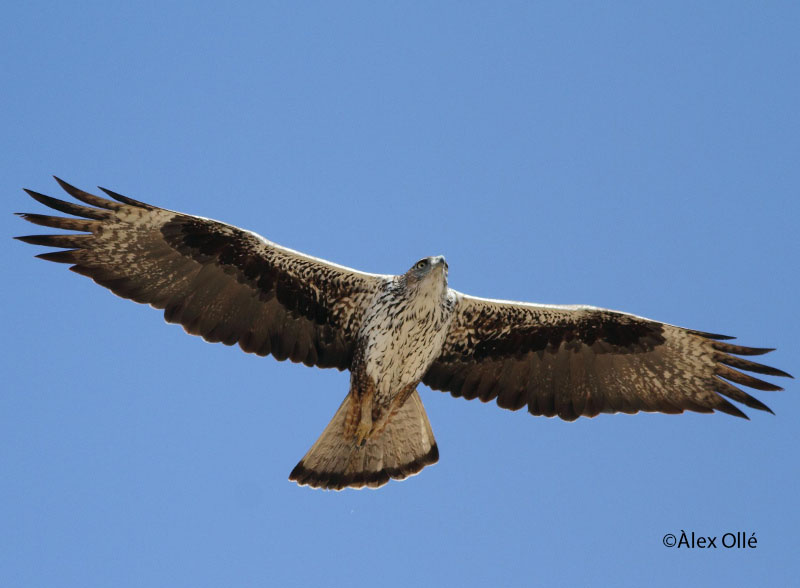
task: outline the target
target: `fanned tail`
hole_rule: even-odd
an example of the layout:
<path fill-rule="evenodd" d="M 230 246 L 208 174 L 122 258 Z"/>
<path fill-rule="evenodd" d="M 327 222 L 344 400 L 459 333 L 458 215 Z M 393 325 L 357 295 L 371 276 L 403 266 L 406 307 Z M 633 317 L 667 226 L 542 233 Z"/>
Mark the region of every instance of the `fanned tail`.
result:
<path fill-rule="evenodd" d="M 391 479 L 401 480 L 417 473 L 425 467 L 438 461 L 438 450 L 430 424 L 418 393 L 414 391 L 391 419 L 379 436 L 367 440 L 363 446 L 358 446 L 354 437 L 344 435 L 346 417 L 351 399 L 349 393 L 319 438 L 290 474 L 289 479 L 299 484 L 319 488 L 338 490 L 348 487 L 358 488 L 365 487 L 376 488 L 385 484 Z"/>

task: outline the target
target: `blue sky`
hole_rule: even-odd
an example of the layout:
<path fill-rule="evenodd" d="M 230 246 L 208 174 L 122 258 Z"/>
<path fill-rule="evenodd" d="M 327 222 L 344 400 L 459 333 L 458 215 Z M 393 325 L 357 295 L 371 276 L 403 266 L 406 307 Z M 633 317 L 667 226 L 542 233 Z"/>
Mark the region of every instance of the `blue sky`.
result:
<path fill-rule="evenodd" d="M 0 29 L 2 234 L 7 236 L 1 296 L 5 329 L 0 409 L 0 586 L 242 586 L 343 584 L 501 586 L 592 584 L 672 586 L 789 585 L 797 576 L 799 387 L 787 379 L 785 392 L 756 393 L 777 415 L 749 412 L 751 422 L 722 415 L 605 415 L 572 423 L 509 412 L 421 388 L 442 460 L 415 478 L 374 491 L 319 492 L 289 484 L 287 475 L 328 422 L 347 390 L 348 375 L 255 357 L 188 336 L 153 310 L 117 298 L 86 279 L 32 258 L 37 249 L 9 238 L 38 231 L 10 213 L 44 211 L 19 188 L 59 195 L 50 173 L 87 189 L 99 184 L 147 202 L 244 226 L 284 245 L 367 271 L 399 274 L 424 255 L 446 254 L 453 288 L 481 296 L 555 303 L 584 303 L 613 308 L 697 329 L 736 335 L 744 345 L 778 347 L 766 362 L 798 375 L 797 317 L 800 124 L 800 10 L 795 3 L 378 3 L 191 3 L 25 2 L 6 7 Z M 662 546 L 662 536 L 683 530 L 706 536 L 742 531 L 759 539 L 756 550 L 681 550 Z"/>

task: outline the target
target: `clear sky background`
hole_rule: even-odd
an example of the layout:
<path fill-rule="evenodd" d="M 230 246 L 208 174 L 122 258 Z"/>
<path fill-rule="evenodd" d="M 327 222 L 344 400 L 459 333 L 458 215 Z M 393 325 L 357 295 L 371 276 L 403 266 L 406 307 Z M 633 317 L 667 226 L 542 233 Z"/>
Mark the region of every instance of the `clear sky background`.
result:
<path fill-rule="evenodd" d="M 424 255 L 446 254 L 453 288 L 481 296 L 554 303 L 584 303 L 617 309 L 697 329 L 736 335 L 744 345 L 778 347 L 765 362 L 800 375 L 797 310 L 800 203 L 800 9 L 796 2 L 543 3 L 527 2 L 238 3 L 172 2 L 120 4 L 105 2 L 10 2 L 0 23 L 0 160 L 3 344 L 0 404 L 0 584 L 4 587 L 356 585 L 562 586 L 791 585 L 798 578 L 798 457 L 800 397 L 797 381 L 785 380 L 786 392 L 756 393 L 777 415 L 748 410 L 751 422 L 723 415 L 605 415 L 572 423 L 511 412 L 421 388 L 442 460 L 412 479 L 373 491 L 321 492 L 288 483 L 287 475 L 329 421 L 347 390 L 348 374 L 263 359 L 188 336 L 152 309 L 122 300 L 61 266 L 32 259 L 42 250 L 10 239 L 42 231 L 11 215 L 13 211 L 44 212 L 20 188 L 59 195 L 52 173 L 88 190 L 98 184 L 158 205 L 243 226 L 281 244 L 363 270 L 399 274 Z M 712 536 L 739 531 L 757 536 L 757 549 L 681 550 L 662 546 L 662 536 L 683 531 Z"/>

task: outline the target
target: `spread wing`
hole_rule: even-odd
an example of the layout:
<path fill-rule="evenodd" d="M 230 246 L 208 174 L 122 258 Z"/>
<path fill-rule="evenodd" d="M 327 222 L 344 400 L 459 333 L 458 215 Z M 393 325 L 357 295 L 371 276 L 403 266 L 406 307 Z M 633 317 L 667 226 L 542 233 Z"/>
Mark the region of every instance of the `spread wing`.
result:
<path fill-rule="evenodd" d="M 770 391 L 782 388 L 742 372 L 791 377 L 782 371 L 737 356 L 761 355 L 772 350 L 739 346 L 724 342 L 729 337 L 685 329 L 628 314 L 586 306 L 551 306 L 482 299 L 457 293 L 457 307 L 442 353 L 431 366 L 422 381 L 429 386 L 467 399 L 496 400 L 500 407 L 516 410 L 526 406 L 533 415 L 558 416 L 566 420 L 615 412 L 634 413 L 640 411 L 671 413 L 720 411 L 748 418 L 724 396 L 750 407 L 771 412 L 769 408 L 733 384 Z"/>
<path fill-rule="evenodd" d="M 22 218 L 36 224 L 80 233 L 17 237 L 24 242 L 66 249 L 37 256 L 46 260 L 72 264 L 71 270 L 87 276 L 120 296 L 164 310 L 166 321 L 181 324 L 188 333 L 199 335 L 210 342 L 237 343 L 244 351 L 324 367 L 348 368 L 351 362 L 355 337 L 365 308 L 385 276 L 364 273 L 317 259 L 276 245 L 254 233 L 212 220 L 162 209 L 104 190 L 113 200 L 86 193 L 56 178 L 67 193 L 90 206 L 62 201 L 26 189 L 31 197 L 51 208 L 78 218 L 21 213 Z"/>

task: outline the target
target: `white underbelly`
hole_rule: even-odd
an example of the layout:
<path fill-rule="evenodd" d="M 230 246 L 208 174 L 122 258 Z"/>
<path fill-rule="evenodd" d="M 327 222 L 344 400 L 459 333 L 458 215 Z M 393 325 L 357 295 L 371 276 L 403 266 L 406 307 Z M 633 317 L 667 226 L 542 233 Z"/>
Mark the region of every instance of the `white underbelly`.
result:
<path fill-rule="evenodd" d="M 365 366 L 367 374 L 375 383 L 378 396 L 392 396 L 405 386 L 420 381 L 434 359 L 439 355 L 447 333 L 451 315 L 438 307 L 419 308 L 408 310 L 398 317 L 376 317 L 370 327 L 365 350 Z M 425 320 L 421 320 L 416 317 L 426 316 Z"/>
<path fill-rule="evenodd" d="M 377 335 L 367 346 L 366 361 L 366 371 L 376 384 L 379 391 L 388 393 L 392 390 L 396 391 L 409 384 L 420 380 L 431 363 L 440 352 L 444 337 L 441 329 L 435 330 L 409 329 L 400 329 L 400 333 L 391 331 Z"/>

